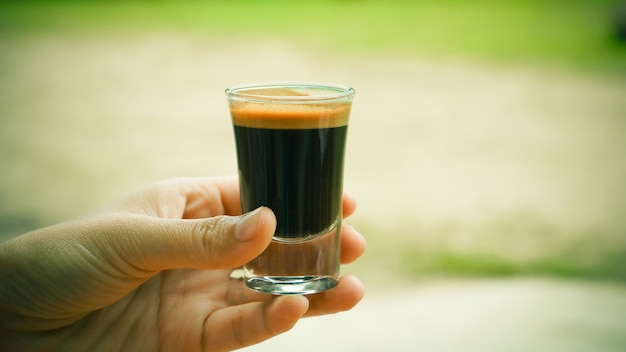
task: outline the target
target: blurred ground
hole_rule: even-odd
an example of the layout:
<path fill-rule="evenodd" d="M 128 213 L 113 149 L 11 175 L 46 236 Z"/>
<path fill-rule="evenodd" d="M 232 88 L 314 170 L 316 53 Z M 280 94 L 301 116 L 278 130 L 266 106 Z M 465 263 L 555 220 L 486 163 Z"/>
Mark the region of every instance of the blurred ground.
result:
<path fill-rule="evenodd" d="M 232 174 L 236 172 L 233 138 L 223 90 L 229 85 L 259 81 L 294 80 L 330 81 L 352 85 L 357 89 L 346 158 L 346 188 L 360 199 L 359 212 L 348 221 L 368 237 L 369 249 L 363 260 L 345 269 L 362 277 L 371 295 L 355 311 L 333 317 L 307 320 L 282 338 L 267 344 L 281 350 L 324 337 L 327 350 L 424 350 L 431 351 L 476 350 L 616 351 L 625 348 L 626 289 L 621 280 L 614 283 L 533 279 L 509 279 L 415 282 L 414 263 L 440 252 L 491 258 L 523 268 L 539 265 L 531 274 L 577 273 L 624 278 L 626 246 L 626 200 L 624 151 L 626 147 L 626 83 L 619 77 L 529 66 L 497 66 L 468 61 L 434 61 L 403 57 L 330 55 L 276 41 L 230 42 L 171 33 L 147 34 L 7 37 L 0 40 L 0 219 L 3 240 L 26 230 L 74 216 L 150 182 L 170 177 Z M 553 257 L 566 264 L 550 268 Z M 380 282 L 388 269 L 396 274 Z"/>
<path fill-rule="evenodd" d="M 247 351 L 330 351 L 407 351 L 440 352 L 528 351 L 547 352 L 623 351 L 626 344 L 626 328 L 624 316 L 626 312 L 626 289 L 623 285 L 605 284 L 592 285 L 586 283 L 527 278 L 517 279 L 430 282 L 421 286 L 417 285 L 389 287 L 395 291 L 367 298 L 353 311 L 332 316 L 302 320 L 294 329 L 265 343 L 245 349 Z"/>

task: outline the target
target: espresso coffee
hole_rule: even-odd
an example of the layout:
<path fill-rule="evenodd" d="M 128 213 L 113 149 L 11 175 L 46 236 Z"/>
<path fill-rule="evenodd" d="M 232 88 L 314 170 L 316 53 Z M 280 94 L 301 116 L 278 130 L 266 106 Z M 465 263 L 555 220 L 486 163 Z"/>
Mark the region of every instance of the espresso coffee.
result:
<path fill-rule="evenodd" d="M 242 208 L 247 212 L 261 206 L 266 206 L 272 209 L 277 219 L 277 229 L 275 235 L 276 239 L 304 239 L 314 236 L 335 225 L 340 213 L 342 190 L 344 150 L 347 126 L 315 129 L 282 129 L 246 127 L 235 125 L 234 129 L 237 151 L 240 183 L 247 185 L 241 189 Z"/>
<path fill-rule="evenodd" d="M 335 91 L 326 87 L 302 88 L 264 87 L 243 89 L 242 93 L 229 95 L 229 100 L 236 144 L 242 208 L 244 213 L 262 206 L 268 207 L 275 213 L 277 225 L 273 240 L 263 253 L 243 266 L 247 286 L 258 291 L 278 294 L 307 293 L 321 292 L 338 284 L 340 249 L 339 242 L 342 218 L 343 164 L 352 90 Z"/>
<path fill-rule="evenodd" d="M 253 210 L 260 206 L 266 206 L 273 210 L 277 218 L 276 239 L 302 239 L 311 237 L 333 226 L 341 214 L 341 202 L 343 182 L 343 165 L 349 109 L 351 105 L 334 103 L 308 105 L 305 110 L 302 106 L 246 103 L 240 107 L 231 106 L 238 162 L 242 207 L 244 212 Z"/>

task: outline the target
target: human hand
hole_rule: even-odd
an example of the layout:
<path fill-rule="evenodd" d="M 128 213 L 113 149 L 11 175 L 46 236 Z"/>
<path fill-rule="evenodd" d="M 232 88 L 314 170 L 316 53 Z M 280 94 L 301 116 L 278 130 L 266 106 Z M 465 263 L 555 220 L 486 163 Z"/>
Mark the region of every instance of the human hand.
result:
<path fill-rule="evenodd" d="M 0 350 L 130 351 L 218 351 L 235 349 L 260 342 L 290 329 L 301 317 L 334 313 L 352 308 L 363 297 L 363 286 L 354 276 L 342 277 L 338 286 L 328 291 L 308 296 L 273 296 L 252 291 L 240 280 L 231 278 L 232 271 L 260 254 L 270 243 L 276 224 L 275 215 L 266 207 L 241 216 L 237 178 L 194 178 L 170 180 L 154 184 L 128 197 L 79 218 L 25 234 L 0 245 Z M 344 225 L 341 241 L 342 246 L 341 261 L 346 264 L 355 260 L 364 252 L 365 241 L 353 228 Z M 344 218 L 355 212 L 356 204 L 351 197 L 344 195 L 343 204 Z"/>

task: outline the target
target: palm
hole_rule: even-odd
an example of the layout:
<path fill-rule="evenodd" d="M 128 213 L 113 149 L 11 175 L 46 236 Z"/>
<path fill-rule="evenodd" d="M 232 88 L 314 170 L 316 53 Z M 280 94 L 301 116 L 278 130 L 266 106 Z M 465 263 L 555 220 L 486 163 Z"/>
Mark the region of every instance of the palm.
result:
<path fill-rule="evenodd" d="M 243 307 L 261 308 L 261 302 L 271 300 L 271 296 L 257 294 L 247 289 L 240 280 L 230 278 L 230 270 L 177 269 L 161 272 L 117 302 L 90 314 L 72 326 L 56 332 L 61 335 L 68 333 L 83 344 L 88 344 L 95 328 L 103 332 L 97 340 L 113 341 L 119 344 L 117 350 L 133 350 L 194 351 L 231 349 L 235 347 L 241 347 L 238 334 L 245 333 L 246 325 L 254 322 L 244 321 L 241 316 Z M 260 313 L 259 318 L 264 318 Z"/>

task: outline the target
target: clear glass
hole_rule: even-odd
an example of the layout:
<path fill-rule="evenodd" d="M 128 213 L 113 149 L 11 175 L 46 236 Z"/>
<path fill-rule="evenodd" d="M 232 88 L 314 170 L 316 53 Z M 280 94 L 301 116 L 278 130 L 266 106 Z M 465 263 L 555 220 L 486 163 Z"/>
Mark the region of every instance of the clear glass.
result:
<path fill-rule="evenodd" d="M 277 219 L 277 228 L 272 242 L 262 254 L 244 266 L 244 279 L 247 286 L 257 291 L 275 294 L 307 294 L 325 291 L 337 285 L 339 278 L 340 236 L 342 216 L 343 166 L 348 123 L 354 90 L 350 87 L 334 84 L 299 82 L 267 83 L 232 87 L 226 90 L 233 124 L 237 153 L 242 209 L 245 213 L 264 205 L 272 209 Z"/>

